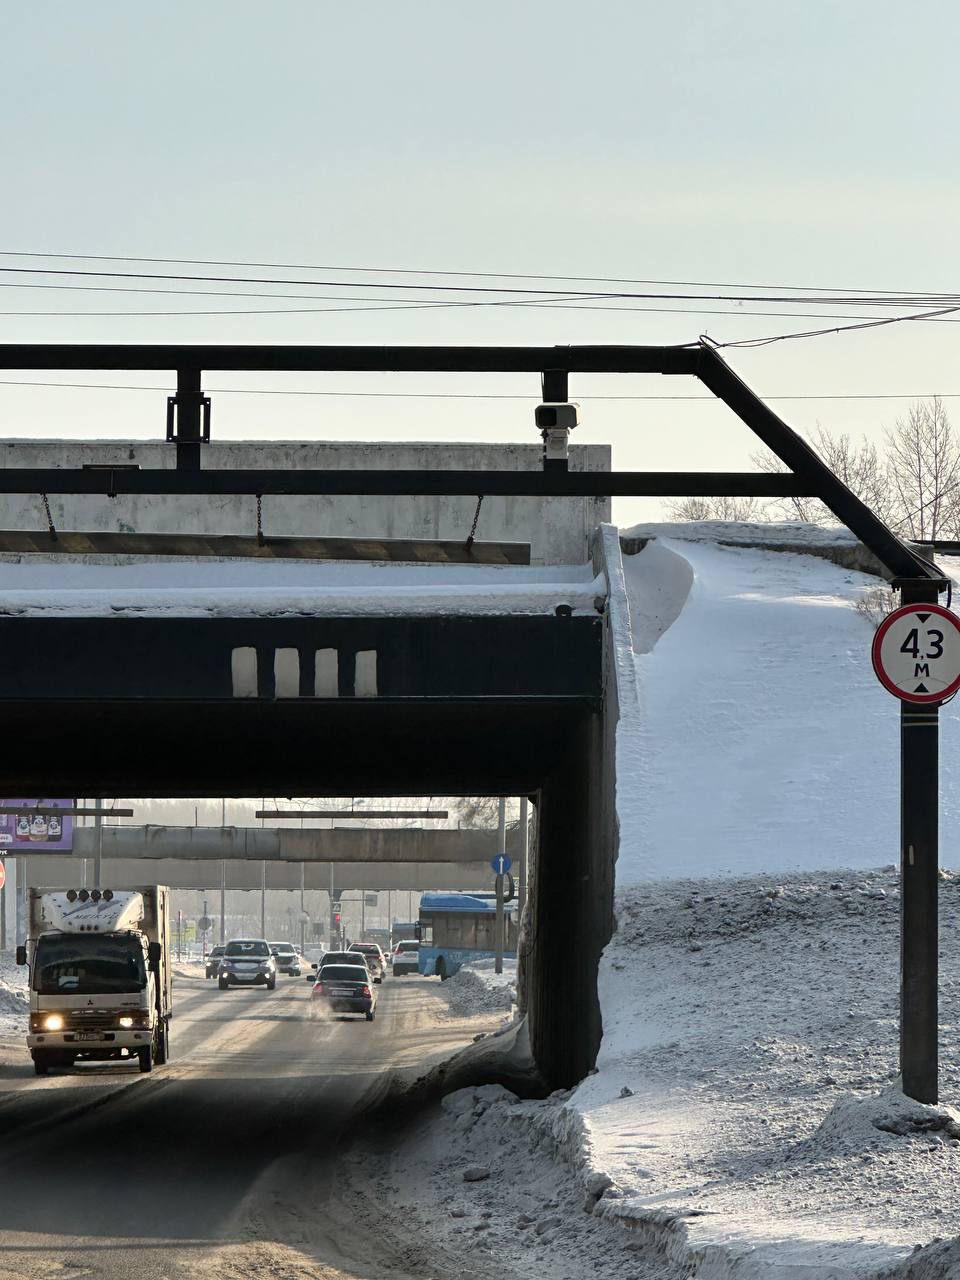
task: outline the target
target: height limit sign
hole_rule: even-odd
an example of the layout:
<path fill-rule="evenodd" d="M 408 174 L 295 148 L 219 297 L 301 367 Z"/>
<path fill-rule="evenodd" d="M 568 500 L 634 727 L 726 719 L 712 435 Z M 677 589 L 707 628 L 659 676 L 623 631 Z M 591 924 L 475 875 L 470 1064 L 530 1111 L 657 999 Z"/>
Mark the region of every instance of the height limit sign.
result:
<path fill-rule="evenodd" d="M 908 604 L 892 613 L 879 626 L 872 645 L 872 659 L 875 672 L 888 691 L 903 701 L 919 704 L 939 704 L 951 698 L 960 688 L 960 618 L 938 604 Z"/>

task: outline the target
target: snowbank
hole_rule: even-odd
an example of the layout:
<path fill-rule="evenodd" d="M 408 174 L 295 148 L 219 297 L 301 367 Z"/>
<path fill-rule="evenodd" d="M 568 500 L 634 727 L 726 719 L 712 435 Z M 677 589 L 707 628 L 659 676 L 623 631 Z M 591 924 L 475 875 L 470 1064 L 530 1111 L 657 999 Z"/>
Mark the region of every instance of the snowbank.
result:
<path fill-rule="evenodd" d="M 621 827 L 617 888 L 664 876 L 694 876 L 843 866 L 870 867 L 899 859 L 899 725 L 896 701 L 878 684 L 870 663 L 871 626 L 851 605 L 876 579 L 809 556 L 659 538 L 625 562 L 641 711 L 620 724 L 618 741 L 618 810 Z M 954 702 L 942 710 L 942 827 L 948 832 L 960 819 L 960 707 Z M 956 851 L 945 841 L 944 858 L 956 859 Z"/>
<path fill-rule="evenodd" d="M 448 1002 L 450 1012 L 459 1017 L 499 1011 L 510 1012 L 516 1001 L 517 966 L 515 960 L 504 960 L 502 974 L 496 975 L 494 959 L 476 961 L 462 967 L 458 972 L 442 983 L 439 989 Z"/>
<path fill-rule="evenodd" d="M 15 1041 L 22 1045 L 28 1027 L 29 999 L 27 992 L 27 967 L 15 965 L 12 954 L 0 952 L 0 1041 Z"/>
<path fill-rule="evenodd" d="M 543 1119 L 563 1155 L 584 1173 L 605 1174 L 612 1183 L 593 1211 L 628 1225 L 674 1260 L 697 1266 L 697 1275 L 786 1275 L 795 1267 L 817 1276 L 878 1276 L 883 1268 L 919 1267 L 914 1248 L 960 1234 L 960 1112 L 912 1103 L 896 1087 L 899 883 L 892 870 L 653 882 L 620 892 L 619 929 L 605 955 L 601 976 L 604 1035 L 596 1073 Z M 960 1095 L 960 878 L 942 872 L 942 1086 L 944 1097 Z M 960 1250 L 930 1260 L 931 1277 Z"/>

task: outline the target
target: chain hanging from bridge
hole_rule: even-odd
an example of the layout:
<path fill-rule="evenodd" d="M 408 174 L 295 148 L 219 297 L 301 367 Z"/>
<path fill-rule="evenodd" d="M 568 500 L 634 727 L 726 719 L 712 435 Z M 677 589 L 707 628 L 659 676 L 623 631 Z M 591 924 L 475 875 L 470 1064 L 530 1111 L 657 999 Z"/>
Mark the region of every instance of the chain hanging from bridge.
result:
<path fill-rule="evenodd" d="M 484 495 L 479 495 L 470 531 L 465 543 L 465 550 L 470 551 L 475 540 Z"/>

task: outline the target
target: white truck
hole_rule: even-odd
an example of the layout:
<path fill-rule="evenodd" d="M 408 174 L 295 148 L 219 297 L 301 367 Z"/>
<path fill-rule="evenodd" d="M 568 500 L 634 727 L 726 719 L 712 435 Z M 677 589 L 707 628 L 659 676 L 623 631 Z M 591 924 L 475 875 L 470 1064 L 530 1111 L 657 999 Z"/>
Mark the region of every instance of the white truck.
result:
<path fill-rule="evenodd" d="M 169 892 L 164 886 L 145 886 L 127 890 L 72 889 L 52 892 L 29 889 L 28 944 L 17 948 L 17 963 L 30 965 L 30 1023 L 27 1043 L 38 1075 L 45 1075 L 51 1067 L 69 1067 L 77 1060 L 138 1059 L 142 1073 L 168 1060 L 172 1000 L 169 936 Z"/>

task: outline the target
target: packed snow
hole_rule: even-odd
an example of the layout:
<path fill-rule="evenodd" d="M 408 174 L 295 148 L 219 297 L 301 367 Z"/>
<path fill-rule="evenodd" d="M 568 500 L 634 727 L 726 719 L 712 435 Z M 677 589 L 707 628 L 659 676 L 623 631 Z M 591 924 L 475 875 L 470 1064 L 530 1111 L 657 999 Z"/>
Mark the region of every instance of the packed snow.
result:
<path fill-rule="evenodd" d="M 899 720 L 897 703 L 878 683 L 870 664 L 871 625 L 852 605 L 880 580 L 810 556 L 658 538 L 637 555 L 624 557 L 639 703 L 622 708 L 618 754 L 618 811 L 621 825 L 617 888 L 654 878 L 848 866 L 875 867 L 899 858 Z M 948 832 L 960 817 L 960 708 L 953 702 L 942 711 L 941 823 Z"/>
<path fill-rule="evenodd" d="M 119 614 L 189 616 L 327 615 L 496 614 L 551 614 L 560 603 L 578 612 L 595 613 L 595 602 L 605 591 L 591 564 L 541 566 L 315 562 L 176 558 L 143 560 L 134 558 L 17 556 L 0 556 L 0 589 L 3 615 L 115 616 Z"/>
<path fill-rule="evenodd" d="M 21 1045 L 27 1030 L 29 1007 L 29 998 L 27 992 L 27 968 L 14 964 L 14 957 L 9 953 L 0 951 L 0 1043 L 15 1042 Z"/>
<path fill-rule="evenodd" d="M 499 1011 L 510 1012 L 516 1004 L 517 965 L 515 960 L 504 960 L 502 974 L 496 974 L 494 959 L 475 960 L 465 966 L 440 985 L 440 993 L 446 998 L 451 1014 L 460 1017 Z"/>

